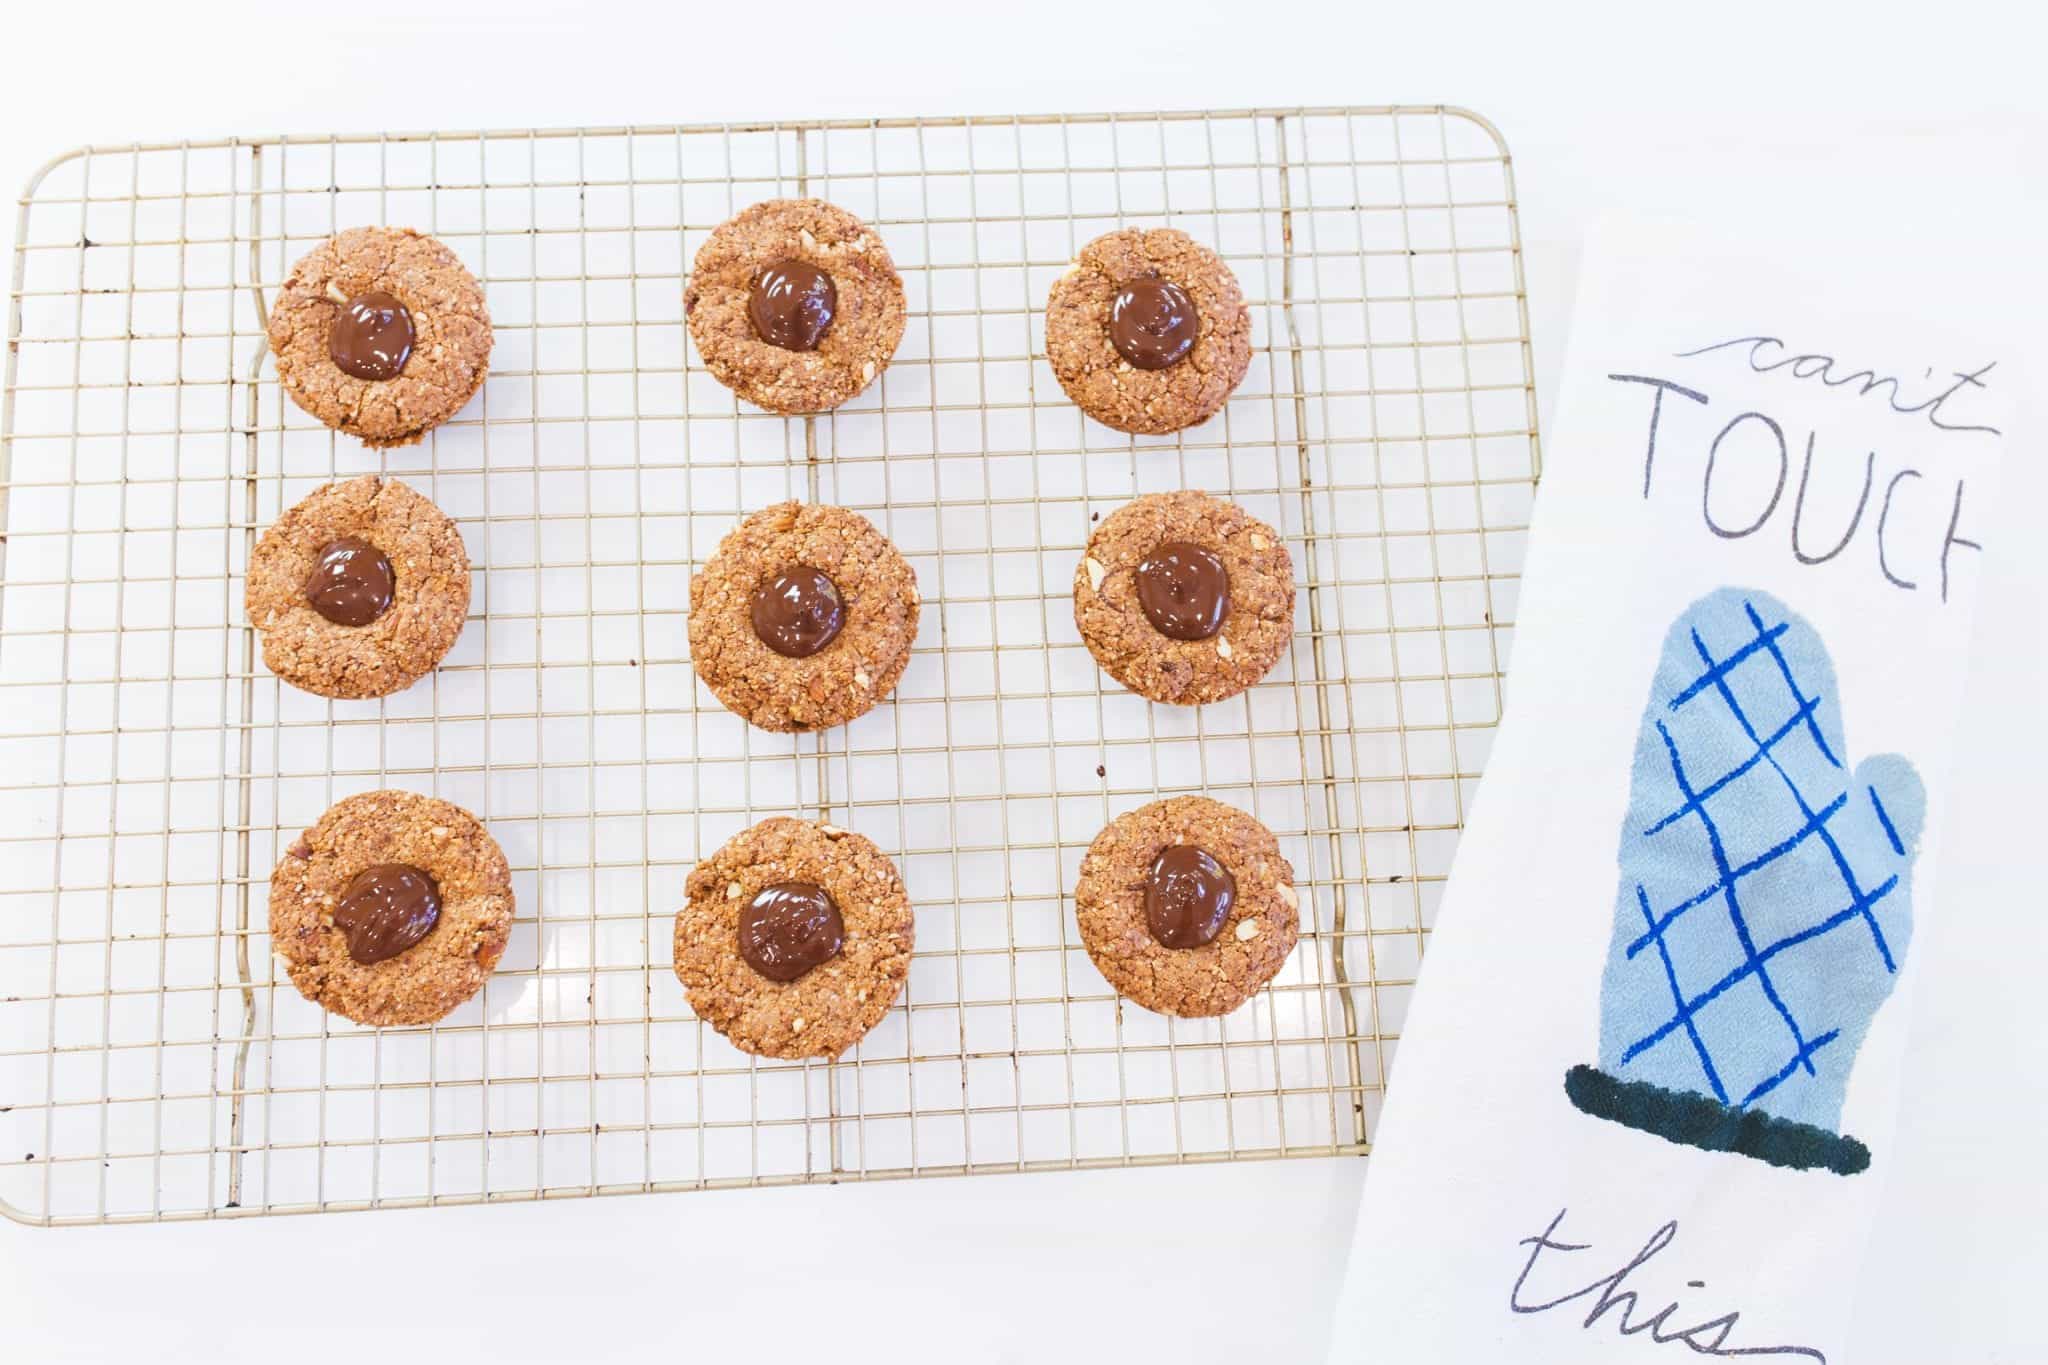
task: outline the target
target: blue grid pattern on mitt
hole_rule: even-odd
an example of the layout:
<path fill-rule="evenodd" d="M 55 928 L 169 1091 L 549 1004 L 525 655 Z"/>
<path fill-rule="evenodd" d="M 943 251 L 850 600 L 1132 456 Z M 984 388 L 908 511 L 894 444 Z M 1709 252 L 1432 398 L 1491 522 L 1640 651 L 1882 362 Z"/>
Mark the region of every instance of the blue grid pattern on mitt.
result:
<path fill-rule="evenodd" d="M 1688 607 L 1668 632 L 1637 741 L 1610 952 L 1602 988 L 1601 1067 L 1616 1077 L 1711 1095 L 1722 1104 L 1831 1128 L 1837 1123 L 1847 1078 L 1872 1015 L 1892 988 L 1911 936 L 1911 872 L 1924 812 L 1924 791 L 1910 763 L 1895 754 L 1849 763 L 1833 662 L 1816 630 L 1765 593 L 1726 588 Z"/>

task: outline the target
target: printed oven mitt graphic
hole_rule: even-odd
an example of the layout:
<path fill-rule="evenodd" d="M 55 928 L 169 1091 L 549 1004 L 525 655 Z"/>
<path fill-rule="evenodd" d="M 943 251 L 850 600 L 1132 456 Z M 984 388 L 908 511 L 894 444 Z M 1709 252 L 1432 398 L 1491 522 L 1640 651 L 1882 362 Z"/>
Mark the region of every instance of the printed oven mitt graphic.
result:
<path fill-rule="evenodd" d="M 1893 987 L 1912 935 L 1911 874 L 1925 812 L 1924 790 L 1912 764 L 1896 754 L 1851 761 L 1831 657 L 1817 631 L 1766 593 L 1724 588 L 1687 607 L 1666 635 L 1634 752 L 1629 805 L 1621 833 L 1613 931 L 1602 982 L 1599 1066 L 1574 1066 L 1565 1077 L 1566 1094 L 1581 1111 L 1683 1144 L 1741 1154 L 1779 1166 L 1854 1174 L 1870 1164 L 1866 1145 L 1837 1131 L 1847 1081 L 1870 1021 Z"/>

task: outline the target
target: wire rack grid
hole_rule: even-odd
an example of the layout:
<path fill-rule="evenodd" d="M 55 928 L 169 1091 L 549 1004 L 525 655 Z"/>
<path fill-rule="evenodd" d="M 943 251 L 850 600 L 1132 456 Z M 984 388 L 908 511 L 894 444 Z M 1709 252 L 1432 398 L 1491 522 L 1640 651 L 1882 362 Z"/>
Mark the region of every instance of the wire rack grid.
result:
<path fill-rule="evenodd" d="M 1538 449 L 1514 197 L 1506 148 L 1475 115 L 1433 107 L 449 133 L 92 147 L 51 163 L 21 198 L 1 436 L 5 536 L 0 615 L 0 1198 L 9 1217 L 41 1225 L 156 1220 L 896 1176 L 1364 1152 L 1466 801 L 1496 721 Z M 692 1016 L 669 966 L 670 921 L 693 861 L 755 820 L 798 811 L 864 831 L 897 859 L 917 908 L 918 945 L 903 1000 L 836 1063 L 780 1064 L 746 1057 Z M 296 832 L 342 795 L 389 785 L 435 793 L 479 813 L 510 856 L 519 909 L 508 953 L 481 996 L 431 1028 L 363 1030 L 303 1002 L 267 952 L 267 874 Z M 688 576 L 742 513 L 786 496 L 841 503 L 874 519 L 916 566 L 927 610 L 895 699 L 848 727 L 794 738 L 750 730 L 694 680 L 683 630 Z M 326 702 L 264 672 L 239 599 L 251 545 L 274 516 L 326 480 L 375 471 L 410 481 L 459 520 L 477 568 L 471 621 L 436 675 L 381 702 Z M 1305 933 L 1273 987 L 1224 1020 L 1175 1021 L 1120 1003 L 1079 946 L 1068 897 L 1083 850 L 1107 818 L 1161 795 L 1190 790 L 1247 807 L 1276 831 L 1299 876 Z M 415 225 L 449 243 L 484 281 L 497 333 L 490 379 L 468 409 L 417 447 L 378 454 L 320 428 L 284 399 L 263 350 L 263 306 L 300 253 L 356 223 Z M 1245 696 L 1195 711 L 1151 706 L 1103 679 L 1072 626 L 1070 576 L 1094 520 L 1139 492 L 1208 487 L 1282 529 L 1298 567 L 1297 635 L 1288 658 Z M 711 228 L 749 201 L 803 193 L 835 200 L 881 230 L 906 281 L 911 319 L 895 362 L 866 394 L 827 416 L 791 420 L 744 408 L 693 359 L 680 310 L 686 264 Z M 1174 438 L 1128 438 L 1081 419 L 1042 361 L 1045 291 L 1087 239 L 1117 226 L 1166 223 L 1215 246 L 1245 285 L 1257 352 L 1223 414 Z"/>

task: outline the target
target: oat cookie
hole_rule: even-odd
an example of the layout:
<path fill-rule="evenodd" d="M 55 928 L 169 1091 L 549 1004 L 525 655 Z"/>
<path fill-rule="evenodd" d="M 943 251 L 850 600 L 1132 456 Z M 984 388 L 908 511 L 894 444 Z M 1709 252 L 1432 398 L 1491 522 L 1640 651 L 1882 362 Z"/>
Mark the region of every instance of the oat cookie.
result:
<path fill-rule="evenodd" d="M 1070 398 L 1088 415 L 1117 430 L 1138 434 L 1168 434 L 1203 422 L 1219 410 L 1246 373 L 1251 355 L 1251 316 L 1235 276 L 1215 253 L 1177 229 L 1129 229 L 1108 233 L 1084 246 L 1074 266 L 1051 287 L 1046 316 L 1046 349 L 1053 371 Z"/>
<path fill-rule="evenodd" d="M 690 333 L 708 370 L 743 399 L 775 413 L 815 413 L 833 408 L 862 391 L 888 366 L 904 331 L 906 310 L 903 284 L 879 235 L 849 212 L 817 199 L 757 202 L 715 229 L 696 255 L 683 298 Z"/>
<path fill-rule="evenodd" d="M 1206 797 L 1186 796 L 1156 801 L 1116 818 L 1098 834 L 1082 861 L 1075 897 L 1081 939 L 1096 966 L 1119 993 L 1153 1011 L 1186 1018 L 1228 1014 L 1264 986 L 1282 968 L 1296 943 L 1299 917 L 1293 870 L 1272 833 L 1249 814 Z"/>
<path fill-rule="evenodd" d="M 1142 496 L 1106 517 L 1093 533 L 1074 577 L 1075 620 L 1081 636 L 1102 668 L 1129 689 L 1157 702 L 1192 705 L 1230 698 L 1260 680 L 1286 652 L 1292 636 L 1295 591 L 1290 555 L 1274 529 L 1237 506 L 1196 490 Z"/>
<path fill-rule="evenodd" d="M 902 880 L 892 862 L 867 838 L 834 826 L 778 816 L 746 829 L 693 869 L 686 882 L 687 901 L 675 919 L 674 967 L 695 1013 L 742 1050 L 761 1056 L 790 1059 L 835 1057 L 878 1024 L 905 985 L 913 944 L 913 915 Z"/>
<path fill-rule="evenodd" d="M 396 789 L 353 795 L 335 804 L 288 849 L 272 874 L 269 904 L 272 952 L 282 959 L 294 986 L 309 1001 L 355 1022 L 381 1026 L 426 1024 L 439 1020 L 478 992 L 504 952 L 515 908 L 510 875 L 502 850 L 474 815 L 445 801 Z"/>
<path fill-rule="evenodd" d="M 250 558 L 244 610 L 261 635 L 264 661 L 273 673 L 301 690 L 339 699 L 372 698 L 402 690 L 438 665 L 461 631 L 470 599 L 469 560 L 458 528 L 437 506 L 401 482 L 368 475 L 322 487 L 284 513 L 263 535 Z"/>
<path fill-rule="evenodd" d="M 481 285 L 451 250 L 433 238 L 409 229 L 362 227 L 343 231 L 296 262 L 268 312 L 268 337 L 282 385 L 298 406 L 331 428 L 355 436 L 372 448 L 410 445 L 460 410 L 484 382 L 493 336 Z"/>
<path fill-rule="evenodd" d="M 724 705 L 757 726 L 774 731 L 812 730 L 843 724 L 863 714 L 892 692 L 907 665 L 919 618 L 920 601 L 914 572 L 893 545 L 865 518 L 841 508 L 790 501 L 751 514 L 729 533 L 690 585 L 689 641 L 696 673 Z"/>

